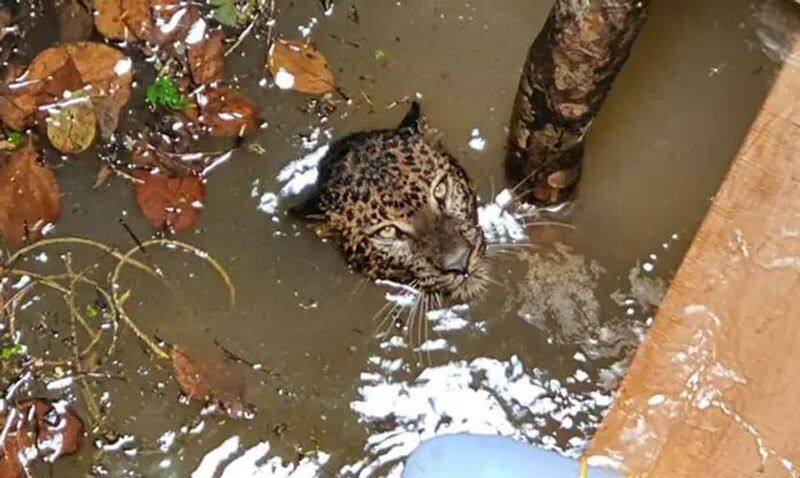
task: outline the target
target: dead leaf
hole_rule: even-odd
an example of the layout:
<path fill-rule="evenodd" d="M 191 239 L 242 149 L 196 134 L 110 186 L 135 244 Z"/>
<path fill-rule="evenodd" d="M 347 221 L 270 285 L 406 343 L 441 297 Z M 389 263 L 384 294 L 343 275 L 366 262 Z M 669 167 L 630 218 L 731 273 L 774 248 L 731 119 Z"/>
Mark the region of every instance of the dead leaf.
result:
<path fill-rule="evenodd" d="M 254 412 L 254 407 L 245 401 L 246 383 L 243 377 L 235 374 L 232 368 L 234 364 L 226 364 L 224 360 L 204 355 L 201 360 L 196 356 L 189 355 L 186 350 L 177 344 L 172 351 L 173 368 L 178 382 L 183 393 L 191 400 L 215 403 L 230 416 L 234 418 L 250 418 Z"/>
<path fill-rule="evenodd" d="M 93 0 L 94 22 L 96 28 L 106 39 L 115 40 L 128 41 L 134 36 L 126 24 L 124 17 L 125 11 L 121 0 Z"/>
<path fill-rule="evenodd" d="M 202 18 L 202 11 L 195 5 L 177 0 L 93 0 L 95 26 L 102 35 L 110 40 L 139 41 L 147 42 L 151 44 L 165 46 L 185 39 L 188 32 L 194 24 Z"/>
<path fill-rule="evenodd" d="M 5 435 L 4 440 L 0 446 L 0 478 L 19 478 L 25 476 L 23 464 L 32 459 L 40 459 L 51 463 L 62 456 L 73 454 L 80 449 L 83 436 L 83 424 L 79 417 L 63 402 L 53 402 L 43 399 L 31 399 L 19 403 L 6 414 L 0 415 L 0 423 L 3 427 Z"/>
<path fill-rule="evenodd" d="M 135 168 L 142 170 L 151 171 L 156 170 L 167 173 L 168 175 L 177 177 L 195 175 L 199 176 L 205 165 L 203 161 L 194 161 L 190 162 L 182 160 L 182 155 L 178 154 L 171 154 L 155 147 L 142 140 L 137 142 L 134 146 L 132 152 L 132 161 Z"/>
<path fill-rule="evenodd" d="M 132 80 L 132 61 L 117 49 L 100 43 L 80 42 L 62 45 L 44 50 L 33 60 L 25 72 L 0 90 L 0 119 L 11 128 L 21 130 L 33 124 L 37 118 L 45 118 L 46 112 L 40 114 L 40 109 L 45 109 L 49 106 L 55 106 L 64 99 L 65 92 L 83 91 L 87 93 L 93 104 L 102 106 L 107 111 L 119 112 L 129 99 Z"/>
<path fill-rule="evenodd" d="M 0 43 L 3 40 L 8 32 L 7 27 L 11 26 L 13 21 L 11 11 L 3 4 L 0 8 Z"/>
<path fill-rule="evenodd" d="M 194 82 L 200 85 L 206 85 L 223 79 L 224 61 L 224 40 L 225 36 L 221 29 L 206 33 L 199 42 L 189 44 L 187 55 L 190 69 Z M 205 33 L 205 23 L 204 21 L 202 27 Z M 197 33 L 198 36 L 203 33 Z"/>
<path fill-rule="evenodd" d="M 209 88 L 204 92 L 197 95 L 197 99 L 200 111 L 199 122 L 208 127 L 210 135 L 214 137 L 237 137 L 255 132 L 258 128 L 260 121 L 259 113 L 257 107 L 237 91 L 227 87 Z"/>
<path fill-rule="evenodd" d="M 83 0 L 57 0 L 55 5 L 59 20 L 60 37 L 62 42 L 67 42 L 84 41 L 89 39 L 93 30 L 93 22 L 90 10 Z"/>
<path fill-rule="evenodd" d="M 7 159 L 0 159 L 0 236 L 7 245 L 16 247 L 40 239 L 43 227 L 58 220 L 60 213 L 60 201 L 61 189 L 52 171 L 48 168 L 37 163 L 38 154 L 29 141 L 27 146 L 10 154 Z"/>
<path fill-rule="evenodd" d="M 202 18 L 202 12 L 199 7 L 189 2 L 182 2 L 178 0 L 154 0 L 153 14 L 156 24 L 156 29 L 155 34 L 147 40 L 156 45 L 170 46 L 177 42 L 185 42 L 190 31 L 195 26 L 200 27 L 206 23 Z"/>
<path fill-rule="evenodd" d="M 136 189 L 136 200 L 143 214 L 154 227 L 158 229 L 168 228 L 177 233 L 189 229 L 197 223 L 200 217 L 200 209 L 205 198 L 205 187 L 201 180 L 194 176 L 174 176 L 163 173 L 152 174 L 146 171 L 141 171 L 134 174 L 137 180 Z"/>
<path fill-rule="evenodd" d="M 112 167 L 105 163 L 104 163 L 99 170 L 93 185 L 93 189 L 97 189 L 107 182 L 110 177 L 114 171 Z"/>
<path fill-rule="evenodd" d="M 334 78 L 328 67 L 327 62 L 323 55 L 310 44 L 302 41 L 288 40 L 277 40 L 271 47 L 268 60 L 268 70 L 281 89 L 293 89 L 300 92 L 319 95 L 336 90 Z"/>
<path fill-rule="evenodd" d="M 64 153 L 79 153 L 88 149 L 94 141 L 96 130 L 96 119 L 94 111 L 88 98 L 81 102 L 79 98 L 77 103 L 71 103 L 63 107 L 57 108 L 47 120 L 47 135 L 54 147 Z"/>

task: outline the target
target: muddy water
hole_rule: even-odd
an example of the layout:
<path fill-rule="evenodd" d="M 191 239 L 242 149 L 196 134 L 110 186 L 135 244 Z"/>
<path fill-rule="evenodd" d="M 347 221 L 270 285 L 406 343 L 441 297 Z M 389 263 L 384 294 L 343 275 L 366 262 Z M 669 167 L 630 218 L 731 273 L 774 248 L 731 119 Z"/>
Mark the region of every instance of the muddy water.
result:
<path fill-rule="evenodd" d="M 275 176 L 283 166 L 346 132 L 390 126 L 402 118 L 402 107 L 388 108 L 397 99 L 418 96 L 431 123 L 441 131 L 445 145 L 460 158 L 486 201 L 506 185 L 502 164 L 505 129 L 521 63 L 550 3 L 473 1 L 338 2 L 327 16 L 316 1 L 278 2 L 276 34 L 292 39 L 307 33 L 328 58 L 341 88 L 352 100 L 325 117 L 307 112 L 308 98 L 261 82 L 265 49 L 256 39 L 245 42 L 226 67 L 253 99 L 257 97 L 269 126 L 254 138 L 266 151 L 262 156 L 242 148 L 210 177 L 201 227 L 178 238 L 206 250 L 226 268 L 237 288 L 236 306 L 230 309 L 222 282 L 192 255 L 149 249 L 147 260 L 159 264 L 169 279 L 166 286 L 140 273 L 127 271 L 121 283 L 135 291 L 128 308 L 140 327 L 169 343 L 179 342 L 207 354 L 220 354 L 218 344 L 262 368 L 242 367 L 258 412 L 252 421 L 234 421 L 201 415 L 199 406 L 181 403 L 167 362 L 152 361 L 129 330 L 123 333 L 115 374 L 125 378 L 96 381 L 93 391 L 105 401 L 106 428 L 129 438 L 98 442 L 106 452 L 86 446 L 83 453 L 56 463 L 53 476 L 83 476 L 92 465 L 118 476 L 189 476 L 206 454 L 233 437 L 228 462 L 257 443 L 269 442 L 270 451 L 256 450 L 257 459 L 282 458 L 284 473 L 306 453 L 318 450 L 331 457 L 319 476 L 336 476 L 343 467 L 369 475 L 368 462 L 414 443 L 415 437 L 460 430 L 502 433 L 574 454 L 592 433 L 664 284 L 673 273 L 762 99 L 777 67 L 757 47 L 755 7 L 746 1 L 728 0 L 653 2 L 651 16 L 590 137 L 580 194 L 571 211 L 550 218 L 570 225 L 533 225 L 519 252 L 498 254 L 489 296 L 461 314 L 470 324 L 449 332 L 429 333 L 446 341 L 445 349 L 424 354 L 387 347 L 372 335 L 378 324 L 370 319 L 384 305 L 386 289 L 349 272 L 333 248 L 320 242 L 308 227 L 285 216 L 282 203 L 272 216 L 258 209 L 260 195 L 280 188 Z M 118 222 L 122 217 L 140 238 L 150 237 L 152 231 L 138 213 L 128 186 L 119 180 L 92 190 L 96 168 L 90 156 L 59 168 L 66 211 L 54 235 L 90 237 L 126 249 L 135 245 Z M 526 396 L 488 379 L 497 370 L 517 389 L 551 397 L 549 411 L 539 402 L 519 411 Z M 45 296 L 25 313 L 32 317 L 59 306 Z M 73 248 L 75 262 L 93 262 L 97 257 Z M 45 343 L 44 333 L 27 330 L 24 341 Z M 394 450 L 379 433 L 391 432 L 401 445 Z M 441 413 L 421 412 L 421 402 L 436 403 Z M 84 410 L 75 388 L 62 391 Z M 457 410 L 460 399 L 477 406 L 468 413 Z M 59 249 L 51 249 L 49 265 L 57 262 Z M 499 407 L 486 414 L 479 407 L 487 403 Z M 375 466 L 376 477 L 392 468 Z"/>

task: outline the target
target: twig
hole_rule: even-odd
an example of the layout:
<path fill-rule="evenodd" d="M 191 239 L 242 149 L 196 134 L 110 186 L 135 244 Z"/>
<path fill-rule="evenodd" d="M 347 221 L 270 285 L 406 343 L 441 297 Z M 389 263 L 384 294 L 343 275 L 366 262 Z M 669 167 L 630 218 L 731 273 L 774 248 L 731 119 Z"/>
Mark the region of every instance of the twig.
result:
<path fill-rule="evenodd" d="M 258 8 L 251 21 L 240 34 L 232 46 L 225 51 L 224 56 L 226 57 L 233 53 L 241 44 L 247 36 L 249 36 L 261 16 L 266 0 L 259 0 Z M 275 0 L 271 0 L 269 12 L 270 20 L 274 20 Z M 272 22 L 268 26 L 268 31 L 267 46 L 269 49 L 271 36 Z"/>
<path fill-rule="evenodd" d="M 104 251 L 112 255 L 119 260 L 125 262 L 154 276 L 158 276 L 158 274 L 145 264 L 120 254 L 117 250 L 106 245 L 92 240 L 74 237 L 69 238 L 60 238 L 44 239 L 19 250 L 8 259 L 2 267 L 4 271 L 9 265 L 15 263 L 20 257 L 28 254 L 37 249 L 51 245 L 60 244 L 75 244 L 91 246 Z"/>

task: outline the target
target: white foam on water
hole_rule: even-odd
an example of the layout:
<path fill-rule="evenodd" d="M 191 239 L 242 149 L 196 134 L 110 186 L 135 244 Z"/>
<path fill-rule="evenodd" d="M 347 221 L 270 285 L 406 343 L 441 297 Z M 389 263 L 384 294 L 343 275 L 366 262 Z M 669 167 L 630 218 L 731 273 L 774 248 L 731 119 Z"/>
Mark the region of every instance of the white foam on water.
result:
<path fill-rule="evenodd" d="M 212 478 L 216 477 L 227 478 L 312 478 L 323 476 L 322 472 L 330 457 L 329 453 L 317 452 L 313 455 L 305 457 L 296 464 L 292 463 L 286 463 L 279 457 L 275 456 L 269 457 L 270 444 L 265 441 L 257 444 L 248 449 L 242 447 L 238 436 L 232 436 L 205 455 L 197 469 L 191 474 L 191 478 Z"/>
<path fill-rule="evenodd" d="M 488 242 L 493 243 L 517 242 L 527 239 L 527 234 L 522 220 L 523 219 L 509 210 L 513 200 L 511 192 L 505 189 L 496 196 L 492 202 L 478 208 L 478 221 Z"/>
<path fill-rule="evenodd" d="M 187 34 L 185 41 L 187 44 L 191 45 L 199 43 L 205 38 L 205 34 L 207 25 L 205 21 L 201 18 L 194 22 L 191 26 Z"/>
<path fill-rule="evenodd" d="M 416 378 L 405 380 L 380 370 L 363 375 L 358 390 L 360 398 L 350 405 L 363 424 L 380 423 L 382 431 L 369 436 L 364 445 L 366 456 L 357 462 L 346 465 L 340 471 L 340 477 L 400 476 L 405 458 L 423 441 L 438 435 L 465 433 L 501 435 L 555 449 L 570 456 L 579 454 L 588 441 L 592 428 L 578 425 L 589 414 L 599 422 L 600 414 L 611 403 L 611 397 L 598 392 L 586 393 L 570 392 L 560 381 L 551 379 L 538 369 L 526 370 L 519 358 L 513 355 L 507 361 L 483 357 L 468 362 L 463 360 L 426 368 Z M 540 434 L 548 423 L 557 428 L 583 434 L 570 438 L 566 449 L 559 449 L 553 436 Z M 382 362 L 378 359 L 372 358 L 372 365 Z"/>
<path fill-rule="evenodd" d="M 318 177 L 318 164 L 327 153 L 329 148 L 328 144 L 318 148 L 307 155 L 297 160 L 291 162 L 280 171 L 277 177 L 278 182 L 283 184 L 279 194 L 283 197 L 296 196 L 315 184 Z"/>
<path fill-rule="evenodd" d="M 480 133 L 479 129 L 476 128 L 471 131 L 471 137 L 467 145 L 472 149 L 478 151 L 483 151 L 486 146 L 486 140 Z"/>
<path fill-rule="evenodd" d="M 285 90 L 289 90 L 293 88 L 295 83 L 295 77 L 288 71 L 281 67 L 278 71 L 275 76 L 275 83 L 280 89 Z"/>

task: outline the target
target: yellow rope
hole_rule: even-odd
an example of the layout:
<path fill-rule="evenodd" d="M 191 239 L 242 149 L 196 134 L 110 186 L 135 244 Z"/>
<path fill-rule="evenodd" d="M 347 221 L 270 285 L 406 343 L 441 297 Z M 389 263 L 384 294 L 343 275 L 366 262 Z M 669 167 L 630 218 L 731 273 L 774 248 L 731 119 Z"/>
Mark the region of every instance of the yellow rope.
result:
<path fill-rule="evenodd" d="M 581 457 L 580 462 L 580 478 L 588 478 L 588 459 L 585 457 Z"/>

